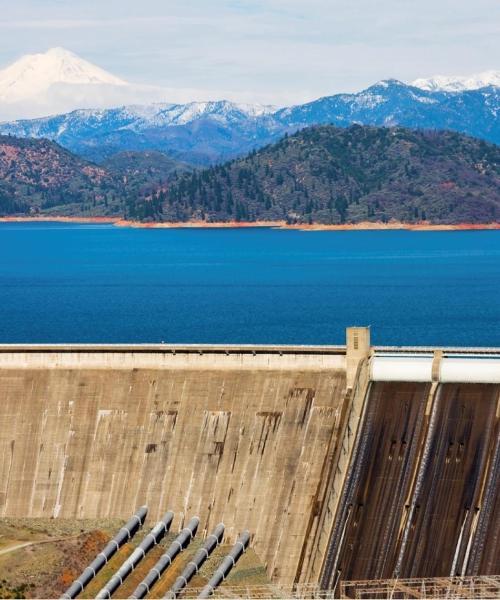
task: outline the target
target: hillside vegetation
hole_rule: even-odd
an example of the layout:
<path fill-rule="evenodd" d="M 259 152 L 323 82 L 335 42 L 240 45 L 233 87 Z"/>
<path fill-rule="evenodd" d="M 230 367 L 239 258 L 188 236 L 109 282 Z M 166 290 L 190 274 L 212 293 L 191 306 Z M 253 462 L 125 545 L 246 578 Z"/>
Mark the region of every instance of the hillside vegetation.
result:
<path fill-rule="evenodd" d="M 396 128 L 318 126 L 304 130 L 240 159 L 203 170 L 194 170 L 158 152 L 126 152 L 115 155 L 99 166 L 74 155 L 53 142 L 0 136 L 0 215 L 116 216 L 139 220 L 179 222 L 193 220 L 210 221 L 285 221 L 289 223 L 316 223 L 331 224 L 394 220 L 411 223 L 425 221 L 436 223 L 488 223 L 500 221 L 500 148 L 487 142 L 451 132 L 421 131 Z"/>
<path fill-rule="evenodd" d="M 112 157 L 102 166 L 95 165 L 71 153 L 54 142 L 46 140 L 21 139 L 10 136 L 0 136 L 0 215 L 47 214 L 70 216 L 125 216 L 141 219 L 150 218 L 155 214 L 158 194 L 177 167 L 181 173 L 187 169 L 186 165 L 179 163 L 160 153 L 154 152 L 125 152 Z"/>
<path fill-rule="evenodd" d="M 427 220 L 436 223 L 491 222 L 500 220 L 500 147 L 453 132 L 431 132 L 394 128 L 381 128 L 358 126 L 342 129 L 331 126 L 321 126 L 303 130 L 242 159 L 177 178 L 170 187 L 161 217 L 167 220 L 181 221 L 196 218 L 215 221 L 285 220 L 290 223 L 340 223 L 396 220 L 409 223 Z"/>

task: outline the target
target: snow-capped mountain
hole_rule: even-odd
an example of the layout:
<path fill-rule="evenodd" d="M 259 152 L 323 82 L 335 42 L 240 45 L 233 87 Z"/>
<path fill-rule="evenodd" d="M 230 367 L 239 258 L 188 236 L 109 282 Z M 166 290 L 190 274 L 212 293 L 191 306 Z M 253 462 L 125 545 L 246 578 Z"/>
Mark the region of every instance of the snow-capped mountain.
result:
<path fill-rule="evenodd" d="M 209 164 L 236 157 L 274 141 L 286 133 L 317 124 L 333 124 L 343 128 L 354 123 L 379 126 L 392 126 L 399 125 L 410 128 L 435 129 L 450 129 L 500 144 L 500 87 L 493 86 L 459 92 L 429 91 L 394 80 L 385 80 L 355 94 L 339 94 L 319 99 L 305 104 L 277 110 L 268 106 L 247 106 L 226 101 L 179 104 L 158 103 L 97 110 L 80 110 L 47 118 L 18 121 L 0 124 L 0 134 L 9 134 L 20 137 L 46 137 L 91 160 L 102 161 L 119 151 L 157 150 L 177 159 L 194 164 Z"/>
<path fill-rule="evenodd" d="M 44 53 L 26 55 L 0 71 L 0 120 L 19 118 L 31 118 L 66 112 L 79 108 L 91 108 L 110 107 L 127 103 L 153 101 L 164 98 L 164 90 L 150 86 L 139 86 L 133 85 L 78 56 L 72 52 L 63 48 L 53 48 Z"/>
<path fill-rule="evenodd" d="M 356 94 L 341 94 L 323 98 L 303 105 L 280 110 L 273 117 L 291 130 L 315 124 L 333 124 L 341 127 L 345 127 L 354 123 L 365 125 L 384 126 L 401 126 L 409 128 L 437 130 L 448 129 L 500 144 L 500 87 L 488 87 L 475 90 L 459 92 L 429 91 L 420 89 L 396 80 L 386 80 L 378 83 Z"/>
<path fill-rule="evenodd" d="M 0 72 L 0 101 L 8 102 L 21 101 L 45 92 L 54 84 L 89 85 L 97 85 L 101 84 L 119 86 L 128 85 L 125 81 L 107 72 L 63 48 L 52 48 L 46 52 L 24 56 L 17 61 Z"/>
<path fill-rule="evenodd" d="M 69 149 L 95 160 L 102 160 L 117 152 L 124 150 L 159 150 L 186 161 L 201 164 L 233 156 L 257 147 L 262 138 L 273 139 L 274 130 L 281 131 L 283 127 L 273 122 L 272 115 L 277 109 L 271 106 L 242 104 L 225 101 L 193 102 L 185 104 L 159 103 L 125 106 L 109 109 L 83 109 L 64 114 L 36 119 L 22 120 L 0 124 L 0 133 L 13 135 L 17 137 L 44 138 L 56 141 Z"/>
<path fill-rule="evenodd" d="M 489 86 L 500 87 L 500 71 L 489 70 L 475 75 L 468 76 L 437 76 L 427 79 L 421 78 L 412 82 L 413 86 L 430 91 L 443 91 L 456 92 L 470 90 L 477 90 Z"/>
<path fill-rule="evenodd" d="M 176 121 L 180 124 L 187 123 L 204 114 L 214 114 L 219 109 L 221 118 L 224 118 L 224 111 L 231 113 L 239 112 L 247 117 L 256 117 L 273 112 L 275 108 L 260 104 L 251 105 L 231 103 L 229 110 L 222 102 L 191 102 L 185 105 L 151 104 L 177 97 L 179 91 L 158 87 L 132 84 L 116 76 L 63 48 L 53 48 L 44 53 L 25 55 L 11 65 L 0 71 L 0 121 L 41 117 L 70 112 L 76 109 L 98 109 L 113 108 L 125 105 L 134 105 L 130 109 L 138 119 L 157 121 L 161 125 Z"/>
<path fill-rule="evenodd" d="M 67 134 L 74 136 L 85 136 L 98 131 L 103 134 L 113 131 L 126 131 L 138 133 L 158 129 L 185 126 L 195 122 L 209 120 L 222 126 L 228 126 L 273 114 L 277 109 L 271 106 L 238 104 L 227 101 L 215 101 L 211 102 L 193 102 L 185 104 L 159 103 L 125 106 L 109 109 L 83 109 L 64 114 L 36 119 L 21 120 L 0 124 L 0 131 L 19 137 L 44 137 L 58 141 Z"/>
<path fill-rule="evenodd" d="M 256 104 L 256 105 L 236 103 L 223 100 L 222 101 L 192 102 L 185 104 L 163 103 L 156 103 L 145 105 L 136 105 L 120 107 L 113 111 L 113 117 L 123 122 L 124 127 L 137 131 L 141 131 L 154 127 L 162 127 L 186 125 L 195 121 L 205 119 L 210 119 L 225 125 L 274 113 L 277 109 L 272 106 Z M 87 111 L 87 114 L 101 119 L 106 118 L 106 111 Z"/>

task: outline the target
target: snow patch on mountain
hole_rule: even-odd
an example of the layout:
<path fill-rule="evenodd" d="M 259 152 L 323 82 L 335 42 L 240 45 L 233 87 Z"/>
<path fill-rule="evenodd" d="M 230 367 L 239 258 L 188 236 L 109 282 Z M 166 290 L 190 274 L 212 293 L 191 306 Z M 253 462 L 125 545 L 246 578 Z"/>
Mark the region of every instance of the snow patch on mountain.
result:
<path fill-rule="evenodd" d="M 500 71 L 491 70 L 470 76 L 444 76 L 440 75 L 426 79 L 424 78 L 413 80 L 412 85 L 421 89 L 429 91 L 439 91 L 458 92 L 470 90 L 475 90 L 491 86 L 500 87 Z"/>
<path fill-rule="evenodd" d="M 439 104 L 439 101 L 435 98 L 433 98 L 419 94 L 411 93 L 411 97 L 417 102 L 419 102 L 423 104 Z"/>
<path fill-rule="evenodd" d="M 372 109 L 388 100 L 385 97 L 379 94 L 367 92 L 368 93 L 361 93 L 356 96 L 354 102 L 358 109 Z"/>

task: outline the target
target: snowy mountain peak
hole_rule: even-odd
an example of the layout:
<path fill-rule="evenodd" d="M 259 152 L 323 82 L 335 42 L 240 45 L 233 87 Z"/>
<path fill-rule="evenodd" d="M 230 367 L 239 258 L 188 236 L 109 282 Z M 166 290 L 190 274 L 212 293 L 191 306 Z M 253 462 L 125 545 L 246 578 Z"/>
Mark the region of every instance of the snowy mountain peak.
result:
<path fill-rule="evenodd" d="M 389 78 L 387 79 L 381 80 L 370 87 L 376 87 L 383 88 L 387 89 L 393 87 L 404 87 L 405 85 L 403 82 L 397 79 L 393 78 Z"/>
<path fill-rule="evenodd" d="M 123 86 L 128 84 L 124 81 L 63 48 L 53 48 L 44 53 L 25 55 L 11 65 L 0 71 L 0 101 L 7 102 L 17 102 L 26 100 L 46 91 L 52 86 L 58 84 L 83 85 L 102 85 Z"/>
<path fill-rule="evenodd" d="M 276 111 L 275 107 L 263 105 L 246 105 L 223 101 L 213 102 L 193 102 L 183 105 L 165 103 L 171 91 L 163 88 L 129 83 L 93 64 L 64 48 L 54 47 L 43 53 L 25 55 L 11 65 L 0 71 L 0 121 L 45 117 L 71 112 L 78 109 L 95 109 L 124 108 L 142 118 L 152 119 L 155 123 L 176 120 L 181 124 L 190 122 L 208 115 L 234 121 L 250 117 L 256 118 Z"/>
<path fill-rule="evenodd" d="M 53 57 L 60 60 L 83 60 L 71 51 L 63 47 L 54 47 L 49 49 L 44 53 L 39 53 L 33 56 L 44 56 Z M 25 56 L 30 56 L 29 54 Z"/>
<path fill-rule="evenodd" d="M 500 71 L 489 70 L 472 76 L 437 76 L 427 79 L 418 79 L 412 82 L 413 86 L 430 91 L 448 91 L 457 92 L 469 90 L 475 90 L 491 86 L 500 87 Z"/>

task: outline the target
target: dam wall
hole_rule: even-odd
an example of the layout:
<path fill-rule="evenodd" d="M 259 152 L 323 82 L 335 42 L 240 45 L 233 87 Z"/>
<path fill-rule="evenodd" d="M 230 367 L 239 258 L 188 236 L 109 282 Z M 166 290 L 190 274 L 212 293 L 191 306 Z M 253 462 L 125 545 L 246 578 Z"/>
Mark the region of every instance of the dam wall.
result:
<path fill-rule="evenodd" d="M 201 517 L 200 531 L 206 533 L 222 520 L 230 543 L 247 527 L 252 535 L 251 543 L 274 581 L 285 584 L 316 583 L 333 590 L 339 581 L 500 574 L 500 350 L 490 349 L 371 348 L 368 329 L 350 328 L 346 347 L 274 346 L 0 346 L 0 517 L 96 518 L 129 516 L 140 504 L 149 505 L 149 518 L 156 519 L 169 508 L 176 513 L 173 531 L 194 515 Z"/>
<path fill-rule="evenodd" d="M 129 516 L 138 505 L 147 504 L 153 520 L 170 508 L 176 514 L 175 528 L 195 514 L 201 518 L 200 530 L 208 531 L 221 521 L 225 522 L 227 539 L 233 541 L 244 527 L 252 531 L 252 545 L 277 581 L 294 581 L 311 519 L 318 510 L 317 499 L 325 462 L 325 451 L 341 428 L 346 390 L 346 351 L 341 348 L 296 349 L 292 348 L 181 347 L 105 348 L 0 348 L 0 516 L 85 518 Z"/>

